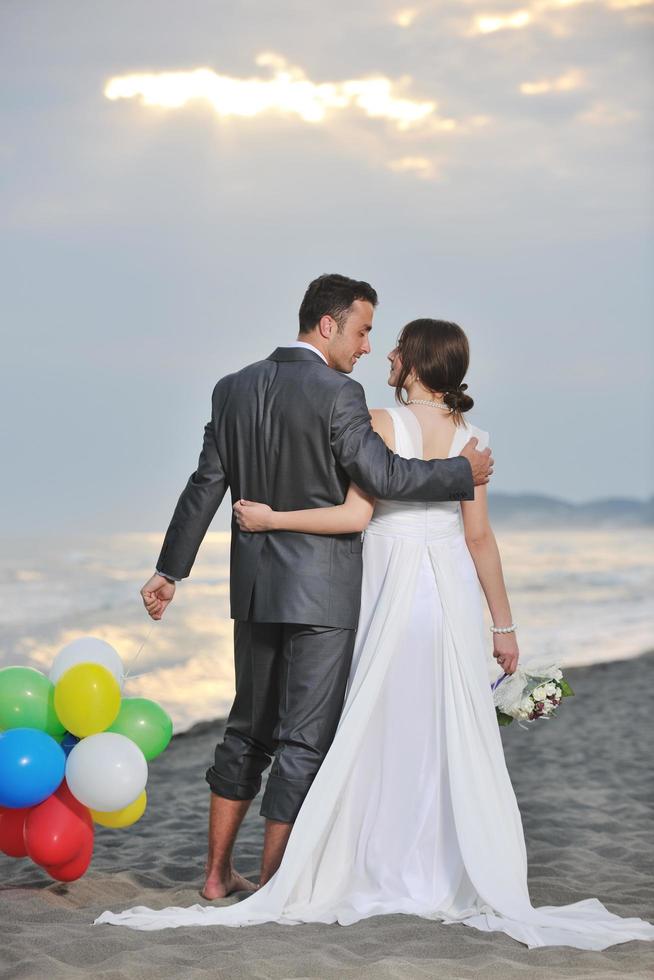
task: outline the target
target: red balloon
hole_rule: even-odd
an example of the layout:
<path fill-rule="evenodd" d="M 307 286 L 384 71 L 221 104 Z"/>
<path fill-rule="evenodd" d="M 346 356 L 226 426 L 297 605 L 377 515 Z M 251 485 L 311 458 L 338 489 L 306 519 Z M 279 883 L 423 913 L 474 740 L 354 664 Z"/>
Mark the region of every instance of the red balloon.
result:
<path fill-rule="evenodd" d="M 24 839 L 24 826 L 25 820 L 32 808 L 1 808 L 0 813 L 0 851 L 9 856 L 16 857 L 23 857 L 27 855 Z"/>
<path fill-rule="evenodd" d="M 88 848 L 89 839 L 93 843 L 93 822 L 90 810 L 75 798 L 64 781 L 56 791 L 43 802 L 33 807 L 25 821 L 24 836 L 26 851 L 35 863 L 45 867 L 65 865 L 75 859 L 84 848 Z"/>
<path fill-rule="evenodd" d="M 45 866 L 44 869 L 50 876 L 56 880 L 67 882 L 73 881 L 83 876 L 88 868 L 92 857 L 94 844 L 93 831 L 91 831 L 91 835 L 85 842 L 81 850 L 74 859 L 66 863 L 55 866 Z"/>

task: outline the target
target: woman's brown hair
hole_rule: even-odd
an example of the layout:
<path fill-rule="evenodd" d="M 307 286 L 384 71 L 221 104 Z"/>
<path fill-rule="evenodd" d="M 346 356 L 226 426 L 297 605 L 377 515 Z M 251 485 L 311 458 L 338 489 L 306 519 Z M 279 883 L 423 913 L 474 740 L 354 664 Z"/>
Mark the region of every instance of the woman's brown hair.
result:
<path fill-rule="evenodd" d="M 397 340 L 397 350 L 403 364 L 395 386 L 396 400 L 402 404 L 406 404 L 403 388 L 409 375 L 413 373 L 423 386 L 433 392 L 443 392 L 445 404 L 452 410 L 456 425 L 462 424 L 462 414 L 473 407 L 474 400 L 465 393 L 467 385 L 462 383 L 469 366 L 469 345 L 465 332 L 455 323 L 446 321 L 423 318 L 406 323 Z"/>

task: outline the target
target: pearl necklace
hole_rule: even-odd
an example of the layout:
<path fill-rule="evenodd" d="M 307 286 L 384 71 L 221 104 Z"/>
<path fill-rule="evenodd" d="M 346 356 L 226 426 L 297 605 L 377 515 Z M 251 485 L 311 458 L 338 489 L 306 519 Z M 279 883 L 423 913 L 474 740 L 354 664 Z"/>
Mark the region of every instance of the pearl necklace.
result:
<path fill-rule="evenodd" d="M 409 399 L 407 404 L 415 404 L 426 405 L 435 408 L 439 408 L 451 412 L 451 408 L 447 405 L 441 402 L 435 400 L 419 399 Z"/>

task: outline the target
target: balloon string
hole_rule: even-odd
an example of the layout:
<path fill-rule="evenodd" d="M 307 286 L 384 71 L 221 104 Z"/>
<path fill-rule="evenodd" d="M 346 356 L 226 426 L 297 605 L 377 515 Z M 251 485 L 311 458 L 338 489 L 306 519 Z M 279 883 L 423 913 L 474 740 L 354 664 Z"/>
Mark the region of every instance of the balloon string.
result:
<path fill-rule="evenodd" d="M 124 674 L 124 679 L 126 680 L 137 660 L 151 633 L 154 628 L 155 623 L 152 623 L 149 630 L 141 644 L 137 652 L 130 662 Z"/>

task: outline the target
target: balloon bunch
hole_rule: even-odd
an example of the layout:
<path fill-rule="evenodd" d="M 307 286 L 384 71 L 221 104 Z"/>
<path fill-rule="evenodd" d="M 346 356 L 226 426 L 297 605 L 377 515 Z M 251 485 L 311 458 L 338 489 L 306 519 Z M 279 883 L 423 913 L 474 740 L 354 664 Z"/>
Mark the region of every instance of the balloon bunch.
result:
<path fill-rule="evenodd" d="M 49 677 L 32 667 L 8 667 L 0 670 L 0 851 L 14 857 L 28 856 L 55 880 L 72 881 L 84 875 L 90 863 L 94 844 L 94 823 L 113 828 L 127 827 L 140 819 L 146 809 L 147 762 L 164 751 L 172 736 L 172 720 L 156 702 L 142 698 L 121 697 L 124 674 L 121 658 L 111 645 L 95 637 L 83 637 L 65 646 L 55 657 Z"/>

